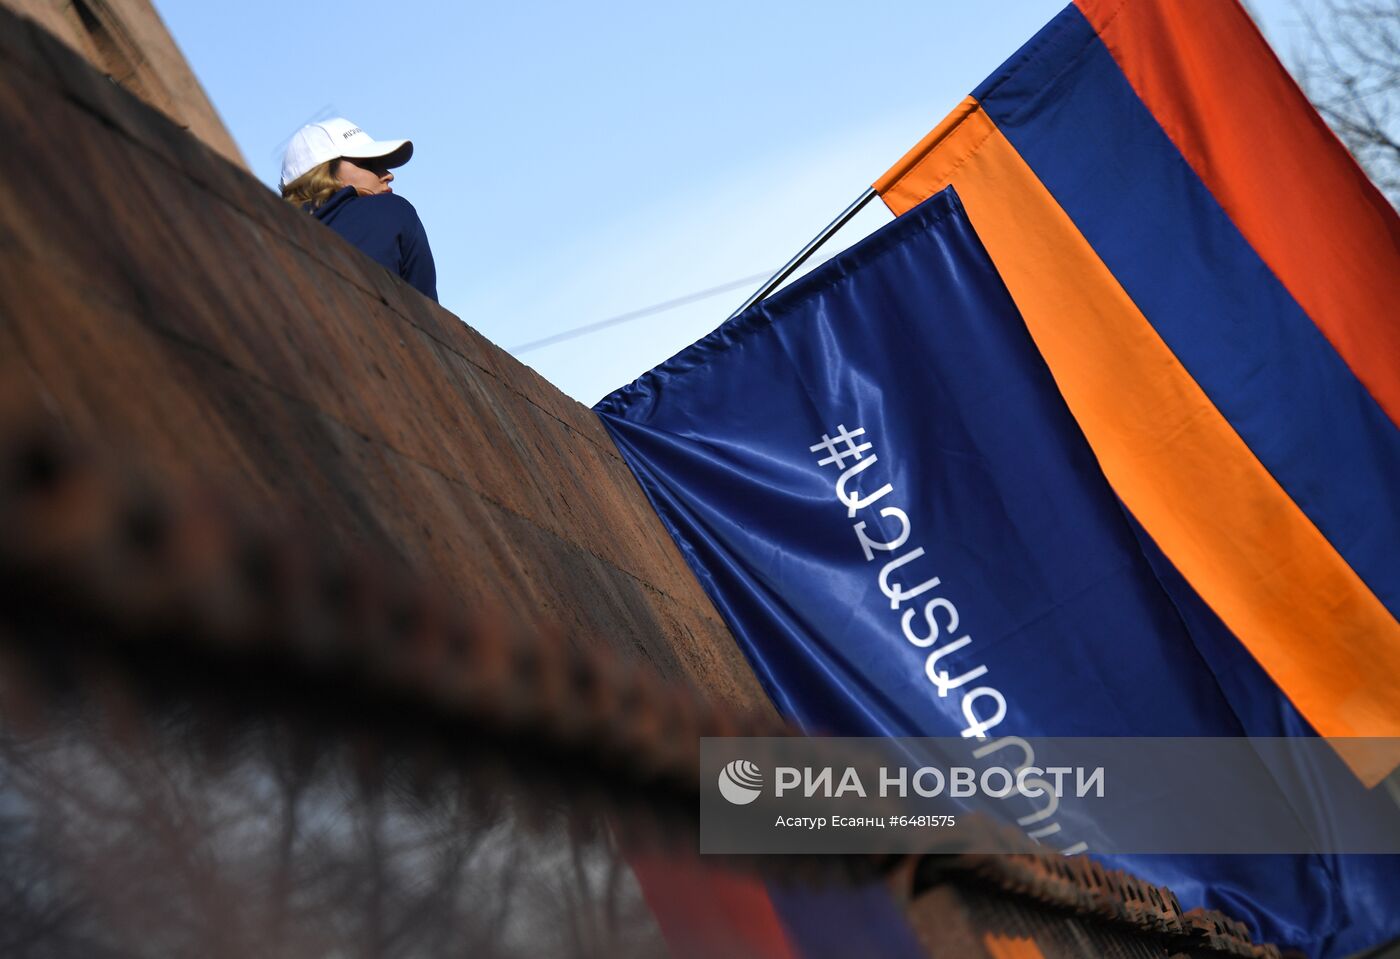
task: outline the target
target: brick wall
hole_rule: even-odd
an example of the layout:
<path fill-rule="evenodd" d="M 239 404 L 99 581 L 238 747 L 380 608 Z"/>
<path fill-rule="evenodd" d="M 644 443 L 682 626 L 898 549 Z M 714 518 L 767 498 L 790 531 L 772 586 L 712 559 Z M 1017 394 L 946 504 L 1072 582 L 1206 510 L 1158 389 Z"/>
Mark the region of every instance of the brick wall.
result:
<path fill-rule="evenodd" d="M 0 256 L 0 381 L 8 393 L 48 407 L 75 435 L 180 479 L 212 480 L 260 511 L 308 521 L 348 548 L 367 548 L 442 584 L 468 607 L 498 604 L 525 628 L 555 630 L 573 642 L 606 646 L 731 705 L 768 707 L 756 680 L 594 416 L 450 314 L 424 298 L 175 124 L 108 80 L 43 30 L 0 8 Z"/>

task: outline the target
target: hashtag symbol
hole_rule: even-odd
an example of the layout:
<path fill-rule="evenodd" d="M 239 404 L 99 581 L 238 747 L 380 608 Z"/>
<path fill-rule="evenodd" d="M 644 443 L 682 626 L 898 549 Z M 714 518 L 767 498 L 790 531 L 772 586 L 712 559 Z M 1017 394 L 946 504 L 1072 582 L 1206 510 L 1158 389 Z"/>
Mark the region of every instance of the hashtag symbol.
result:
<path fill-rule="evenodd" d="M 864 452 L 872 448 L 872 444 L 868 442 L 856 444 L 855 439 L 866 432 L 863 427 L 849 432 L 843 424 L 837 426 L 837 436 L 834 438 L 824 433 L 821 441 L 808 449 L 814 453 L 824 451 L 828 454 L 825 458 L 818 460 L 818 466 L 834 465 L 844 470 L 846 458 L 861 459 Z M 844 448 L 838 450 L 838 444 L 844 444 Z"/>

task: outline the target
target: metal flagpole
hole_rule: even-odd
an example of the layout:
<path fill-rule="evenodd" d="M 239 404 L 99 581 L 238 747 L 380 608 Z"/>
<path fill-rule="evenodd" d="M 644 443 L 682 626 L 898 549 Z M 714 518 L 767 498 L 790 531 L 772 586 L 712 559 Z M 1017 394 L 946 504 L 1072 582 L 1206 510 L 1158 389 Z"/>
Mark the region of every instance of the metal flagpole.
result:
<path fill-rule="evenodd" d="M 815 237 L 810 241 L 783 267 L 750 296 L 728 319 L 732 319 L 769 295 L 779 286 L 828 240 L 858 213 L 873 198 L 877 195 L 873 187 L 867 189 L 849 206 Z"/>

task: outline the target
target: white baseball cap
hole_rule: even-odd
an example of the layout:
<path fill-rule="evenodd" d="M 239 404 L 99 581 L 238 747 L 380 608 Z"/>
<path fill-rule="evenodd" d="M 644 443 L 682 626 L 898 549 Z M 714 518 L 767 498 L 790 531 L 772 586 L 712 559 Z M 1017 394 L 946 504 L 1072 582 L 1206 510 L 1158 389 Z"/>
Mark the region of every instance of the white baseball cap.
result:
<path fill-rule="evenodd" d="M 286 185 L 322 163 L 342 158 L 357 159 L 378 159 L 385 168 L 399 167 L 408 162 L 414 152 L 412 142 L 404 139 L 376 141 L 355 124 L 343 117 L 305 125 L 292 136 L 287 148 L 282 165 L 281 186 Z"/>

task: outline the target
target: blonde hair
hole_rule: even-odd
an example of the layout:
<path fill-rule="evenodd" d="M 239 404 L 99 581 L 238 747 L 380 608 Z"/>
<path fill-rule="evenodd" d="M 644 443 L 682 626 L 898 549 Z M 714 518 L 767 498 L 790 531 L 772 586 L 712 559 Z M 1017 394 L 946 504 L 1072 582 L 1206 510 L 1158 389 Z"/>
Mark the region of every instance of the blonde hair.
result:
<path fill-rule="evenodd" d="M 314 209 L 322 205 L 336 192 L 344 187 L 336 175 L 340 159 L 332 159 L 316 166 L 301 176 L 282 187 L 282 195 L 285 200 L 300 208 L 308 204 Z"/>

